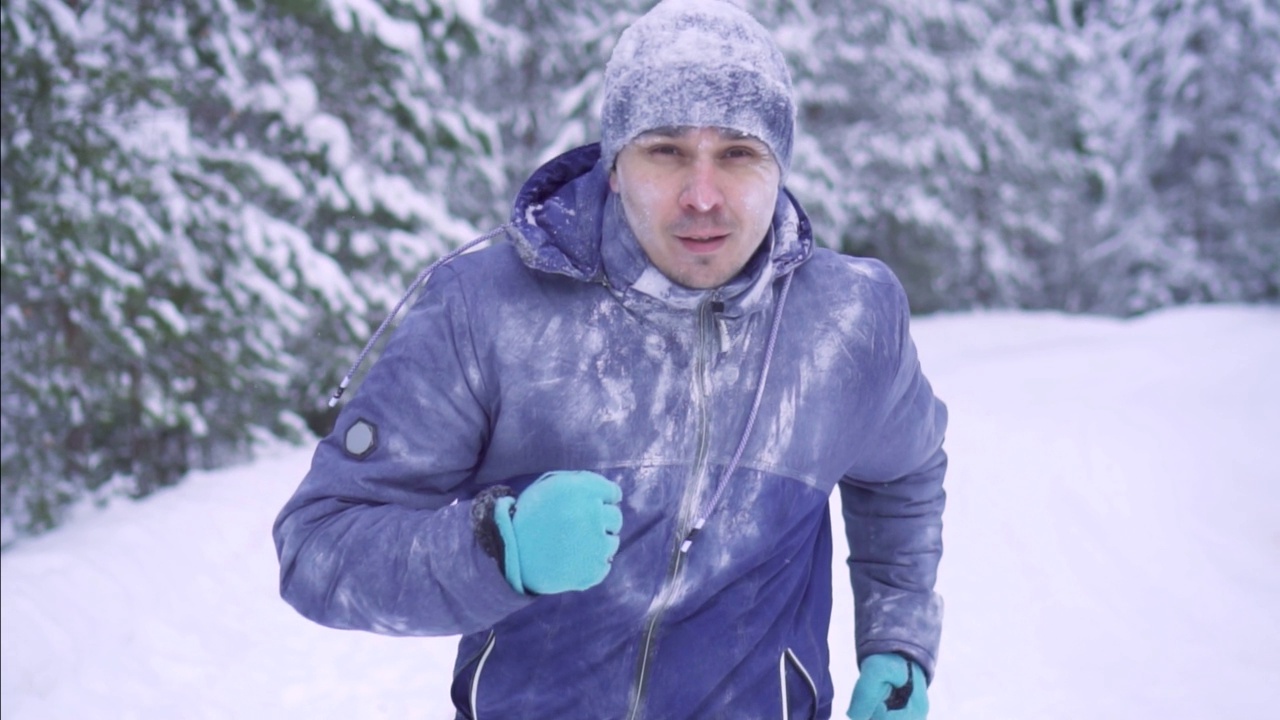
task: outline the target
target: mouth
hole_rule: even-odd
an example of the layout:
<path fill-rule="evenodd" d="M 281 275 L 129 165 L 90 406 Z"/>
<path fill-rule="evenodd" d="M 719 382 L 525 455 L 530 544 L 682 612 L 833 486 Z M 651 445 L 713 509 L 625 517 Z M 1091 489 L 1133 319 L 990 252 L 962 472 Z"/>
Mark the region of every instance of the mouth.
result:
<path fill-rule="evenodd" d="M 719 234 L 676 235 L 677 239 L 683 248 L 692 253 L 703 254 L 714 252 L 724 246 L 728 242 L 729 233 Z"/>

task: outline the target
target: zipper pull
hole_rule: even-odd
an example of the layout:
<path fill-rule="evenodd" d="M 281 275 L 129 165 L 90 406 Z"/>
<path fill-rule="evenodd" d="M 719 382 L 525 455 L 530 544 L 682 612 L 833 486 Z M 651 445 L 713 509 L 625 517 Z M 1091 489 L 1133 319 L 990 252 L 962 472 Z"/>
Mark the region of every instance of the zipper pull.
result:
<path fill-rule="evenodd" d="M 719 300 L 714 300 L 711 304 L 711 311 L 718 333 L 718 355 L 723 355 L 727 352 L 731 345 L 731 340 L 728 329 L 727 322 L 723 316 L 725 305 L 723 301 Z"/>
<path fill-rule="evenodd" d="M 694 525 L 688 532 L 680 547 L 680 554 L 687 554 L 692 544 L 693 539 L 702 529 L 706 521 L 705 516 L 696 521 Z"/>

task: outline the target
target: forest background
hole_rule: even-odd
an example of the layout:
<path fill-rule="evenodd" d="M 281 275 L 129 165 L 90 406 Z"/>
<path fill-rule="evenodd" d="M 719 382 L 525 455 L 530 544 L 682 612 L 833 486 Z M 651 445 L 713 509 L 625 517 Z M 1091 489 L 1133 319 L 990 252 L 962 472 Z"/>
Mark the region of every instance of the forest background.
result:
<path fill-rule="evenodd" d="M 596 137 L 604 64 L 619 32 L 651 4 L 621 0 L 4 0 L 0 14 L 0 333 L 0 478 L 0 542 L 5 547 L 59 525 L 79 503 L 145 496 L 196 469 L 236 463 L 275 438 L 302 440 L 327 431 L 333 417 L 326 400 L 363 345 L 416 275 L 434 258 L 504 221 L 517 186 L 538 163 Z M 819 242 L 841 251 L 884 258 L 904 280 L 916 314 L 999 307 L 1128 316 L 1182 303 L 1280 303 L 1280 0 L 751 0 L 742 3 L 774 32 L 791 65 L 798 101 L 798 136 L 789 186 L 810 212 Z"/>

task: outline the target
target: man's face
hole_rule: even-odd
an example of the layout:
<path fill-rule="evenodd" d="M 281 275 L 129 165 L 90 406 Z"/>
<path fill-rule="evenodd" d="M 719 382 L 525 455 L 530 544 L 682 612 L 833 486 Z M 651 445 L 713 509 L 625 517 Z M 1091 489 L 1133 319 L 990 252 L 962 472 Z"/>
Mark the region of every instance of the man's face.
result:
<path fill-rule="evenodd" d="M 719 128 L 671 128 L 646 132 L 621 149 L 610 177 L 610 188 L 620 194 L 628 223 L 651 262 L 672 281 L 689 288 L 706 289 L 723 286 L 741 270 L 765 238 L 774 212 L 780 180 L 779 167 L 766 144 L 755 138 Z"/>

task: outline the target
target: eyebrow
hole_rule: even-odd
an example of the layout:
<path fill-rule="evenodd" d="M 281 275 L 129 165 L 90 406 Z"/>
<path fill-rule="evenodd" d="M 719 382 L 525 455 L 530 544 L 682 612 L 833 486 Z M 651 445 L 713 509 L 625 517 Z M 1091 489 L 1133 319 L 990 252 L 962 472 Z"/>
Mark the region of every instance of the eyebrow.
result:
<path fill-rule="evenodd" d="M 683 136 L 694 130 L 696 126 L 663 126 L 642 132 L 636 139 L 652 136 L 675 139 Z M 724 140 L 750 140 L 763 143 L 764 141 L 751 134 L 736 129 L 720 127 L 719 130 Z"/>

